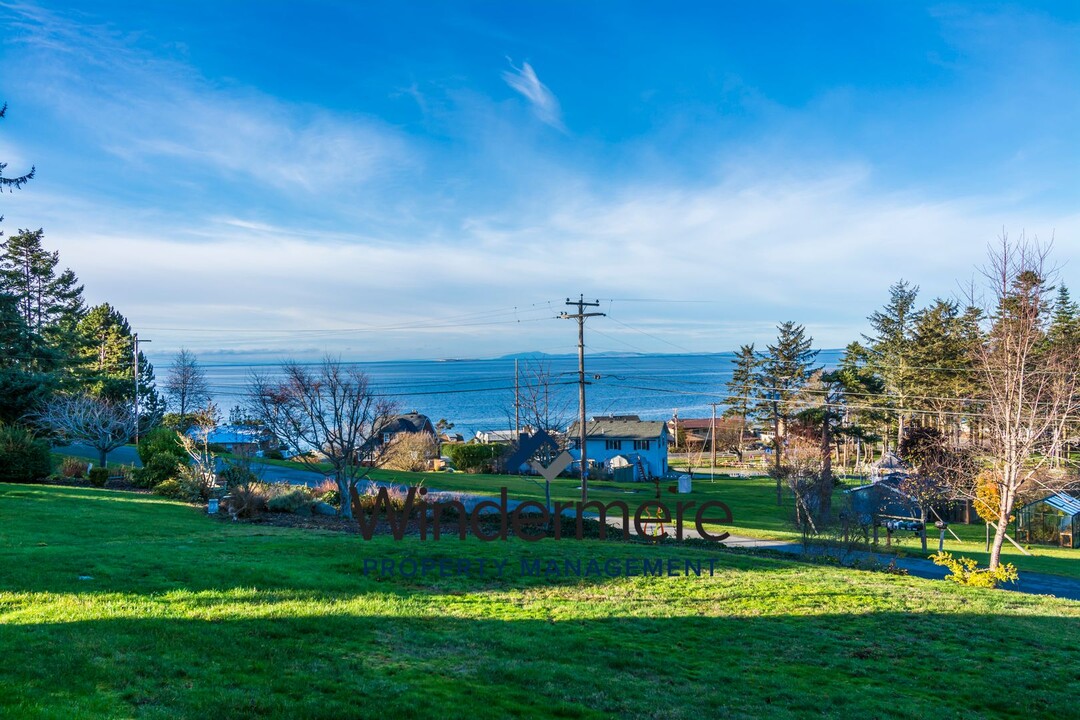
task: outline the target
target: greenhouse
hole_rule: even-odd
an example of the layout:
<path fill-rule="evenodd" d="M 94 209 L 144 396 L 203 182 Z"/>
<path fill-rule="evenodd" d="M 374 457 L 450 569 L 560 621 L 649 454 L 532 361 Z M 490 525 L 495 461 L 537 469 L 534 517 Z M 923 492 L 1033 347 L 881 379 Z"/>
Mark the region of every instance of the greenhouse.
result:
<path fill-rule="evenodd" d="M 1057 493 L 1025 505 L 1018 510 L 1016 516 L 1016 535 L 1019 541 L 1024 543 L 1049 544 L 1072 548 L 1080 547 L 1080 500 L 1063 493 Z"/>

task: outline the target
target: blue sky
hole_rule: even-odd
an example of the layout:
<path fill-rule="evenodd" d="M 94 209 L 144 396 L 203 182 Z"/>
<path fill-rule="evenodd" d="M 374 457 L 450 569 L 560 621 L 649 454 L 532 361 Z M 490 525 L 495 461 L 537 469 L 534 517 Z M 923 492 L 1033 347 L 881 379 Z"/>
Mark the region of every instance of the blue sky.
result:
<path fill-rule="evenodd" d="M 727 351 L 744 342 L 766 342 L 783 319 L 804 323 L 822 347 L 839 347 L 856 337 L 899 277 L 920 284 L 925 298 L 956 295 L 1001 231 L 1053 238 L 1064 281 L 1080 290 L 1074 256 L 1080 241 L 1080 6 L 1075 3 L 640 3 L 264 2 L 0 3 L 0 96 L 10 107 L 0 127 L 0 157 L 14 173 L 35 163 L 39 177 L 20 192 L 0 197 L 5 232 L 37 226 L 84 282 L 89 300 L 113 302 L 161 354 L 184 344 L 201 353 L 305 354 L 329 350 L 357 359 L 487 356 L 526 350 L 571 351 L 576 338 L 571 326 L 551 319 L 567 295 L 599 297 L 610 318 L 591 321 L 591 350 Z"/>

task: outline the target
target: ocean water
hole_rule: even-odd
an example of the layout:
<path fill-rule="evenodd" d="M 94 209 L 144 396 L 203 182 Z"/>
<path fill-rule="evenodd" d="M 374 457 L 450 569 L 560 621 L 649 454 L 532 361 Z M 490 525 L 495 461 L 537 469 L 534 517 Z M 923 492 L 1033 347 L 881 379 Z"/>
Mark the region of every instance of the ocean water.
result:
<path fill-rule="evenodd" d="M 601 355 L 586 358 L 586 403 L 588 415 L 626 414 L 639 416 L 644 420 L 667 420 L 676 411 L 680 418 L 710 417 L 712 402 L 723 402 L 732 372 L 732 352 L 703 355 Z M 515 364 L 514 359 L 368 362 L 352 363 L 367 374 L 376 393 L 394 402 L 400 412 L 419 411 L 435 421 L 445 418 L 455 424 L 454 430 L 469 439 L 478 431 L 513 428 Z M 542 365 L 550 379 L 546 400 L 553 416 L 572 422 L 578 414 L 577 356 L 551 356 L 518 360 L 523 397 L 528 395 L 528 376 Z M 204 364 L 213 399 L 226 415 L 231 407 L 242 402 L 253 371 L 275 375 L 276 365 L 238 360 L 223 364 Z M 835 365 L 842 351 L 825 349 L 818 357 L 819 365 Z"/>

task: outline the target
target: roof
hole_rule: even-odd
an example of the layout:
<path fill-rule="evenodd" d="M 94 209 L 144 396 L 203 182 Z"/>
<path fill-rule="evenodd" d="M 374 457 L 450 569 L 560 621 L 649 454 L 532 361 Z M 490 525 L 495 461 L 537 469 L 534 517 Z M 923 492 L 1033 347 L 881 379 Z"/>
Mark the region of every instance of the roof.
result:
<path fill-rule="evenodd" d="M 871 465 L 871 467 L 879 470 L 902 471 L 907 469 L 906 464 L 892 452 L 887 452 L 878 460 Z"/>
<path fill-rule="evenodd" d="M 1061 511 L 1069 515 L 1075 515 L 1080 514 L 1080 500 L 1077 499 L 1067 494 L 1058 492 L 1032 503 L 1028 503 L 1027 506 L 1033 505 L 1039 503 L 1044 502 Z"/>
<path fill-rule="evenodd" d="M 477 431 L 476 438 L 480 439 L 486 442 L 517 442 L 519 433 L 511 428 L 507 430 L 485 430 Z"/>
<path fill-rule="evenodd" d="M 667 426 L 665 421 L 639 421 L 636 416 L 598 416 L 586 424 L 586 433 L 589 438 L 604 439 L 655 440 L 666 434 Z M 577 437 L 579 424 L 575 423 L 570 426 L 568 432 L 571 437 Z"/>
<path fill-rule="evenodd" d="M 429 432 L 434 433 L 434 427 L 428 417 L 422 414 L 415 412 L 411 412 L 390 417 L 385 423 L 379 426 L 378 432 L 383 434 L 412 433 Z"/>
<path fill-rule="evenodd" d="M 678 418 L 680 419 L 670 421 L 673 426 L 676 422 L 681 429 L 688 430 L 710 430 L 714 424 L 712 418 L 705 418 L 701 419 L 697 418 Z M 715 422 L 718 427 L 724 425 L 724 420 L 718 417 Z"/>

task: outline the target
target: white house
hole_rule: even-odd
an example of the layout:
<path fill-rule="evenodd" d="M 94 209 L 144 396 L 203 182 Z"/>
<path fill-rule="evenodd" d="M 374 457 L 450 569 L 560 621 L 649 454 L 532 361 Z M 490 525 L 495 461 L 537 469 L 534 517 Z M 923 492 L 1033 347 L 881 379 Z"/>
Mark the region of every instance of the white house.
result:
<path fill-rule="evenodd" d="M 586 424 L 586 459 L 591 464 L 600 465 L 609 470 L 630 466 L 634 468 L 633 475 L 635 480 L 644 480 L 665 475 L 668 470 L 668 429 L 665 421 L 641 421 L 637 415 L 622 415 L 618 416 L 596 416 Z M 570 453 L 576 464 L 580 461 L 579 428 L 576 422 L 569 427 Z"/>

